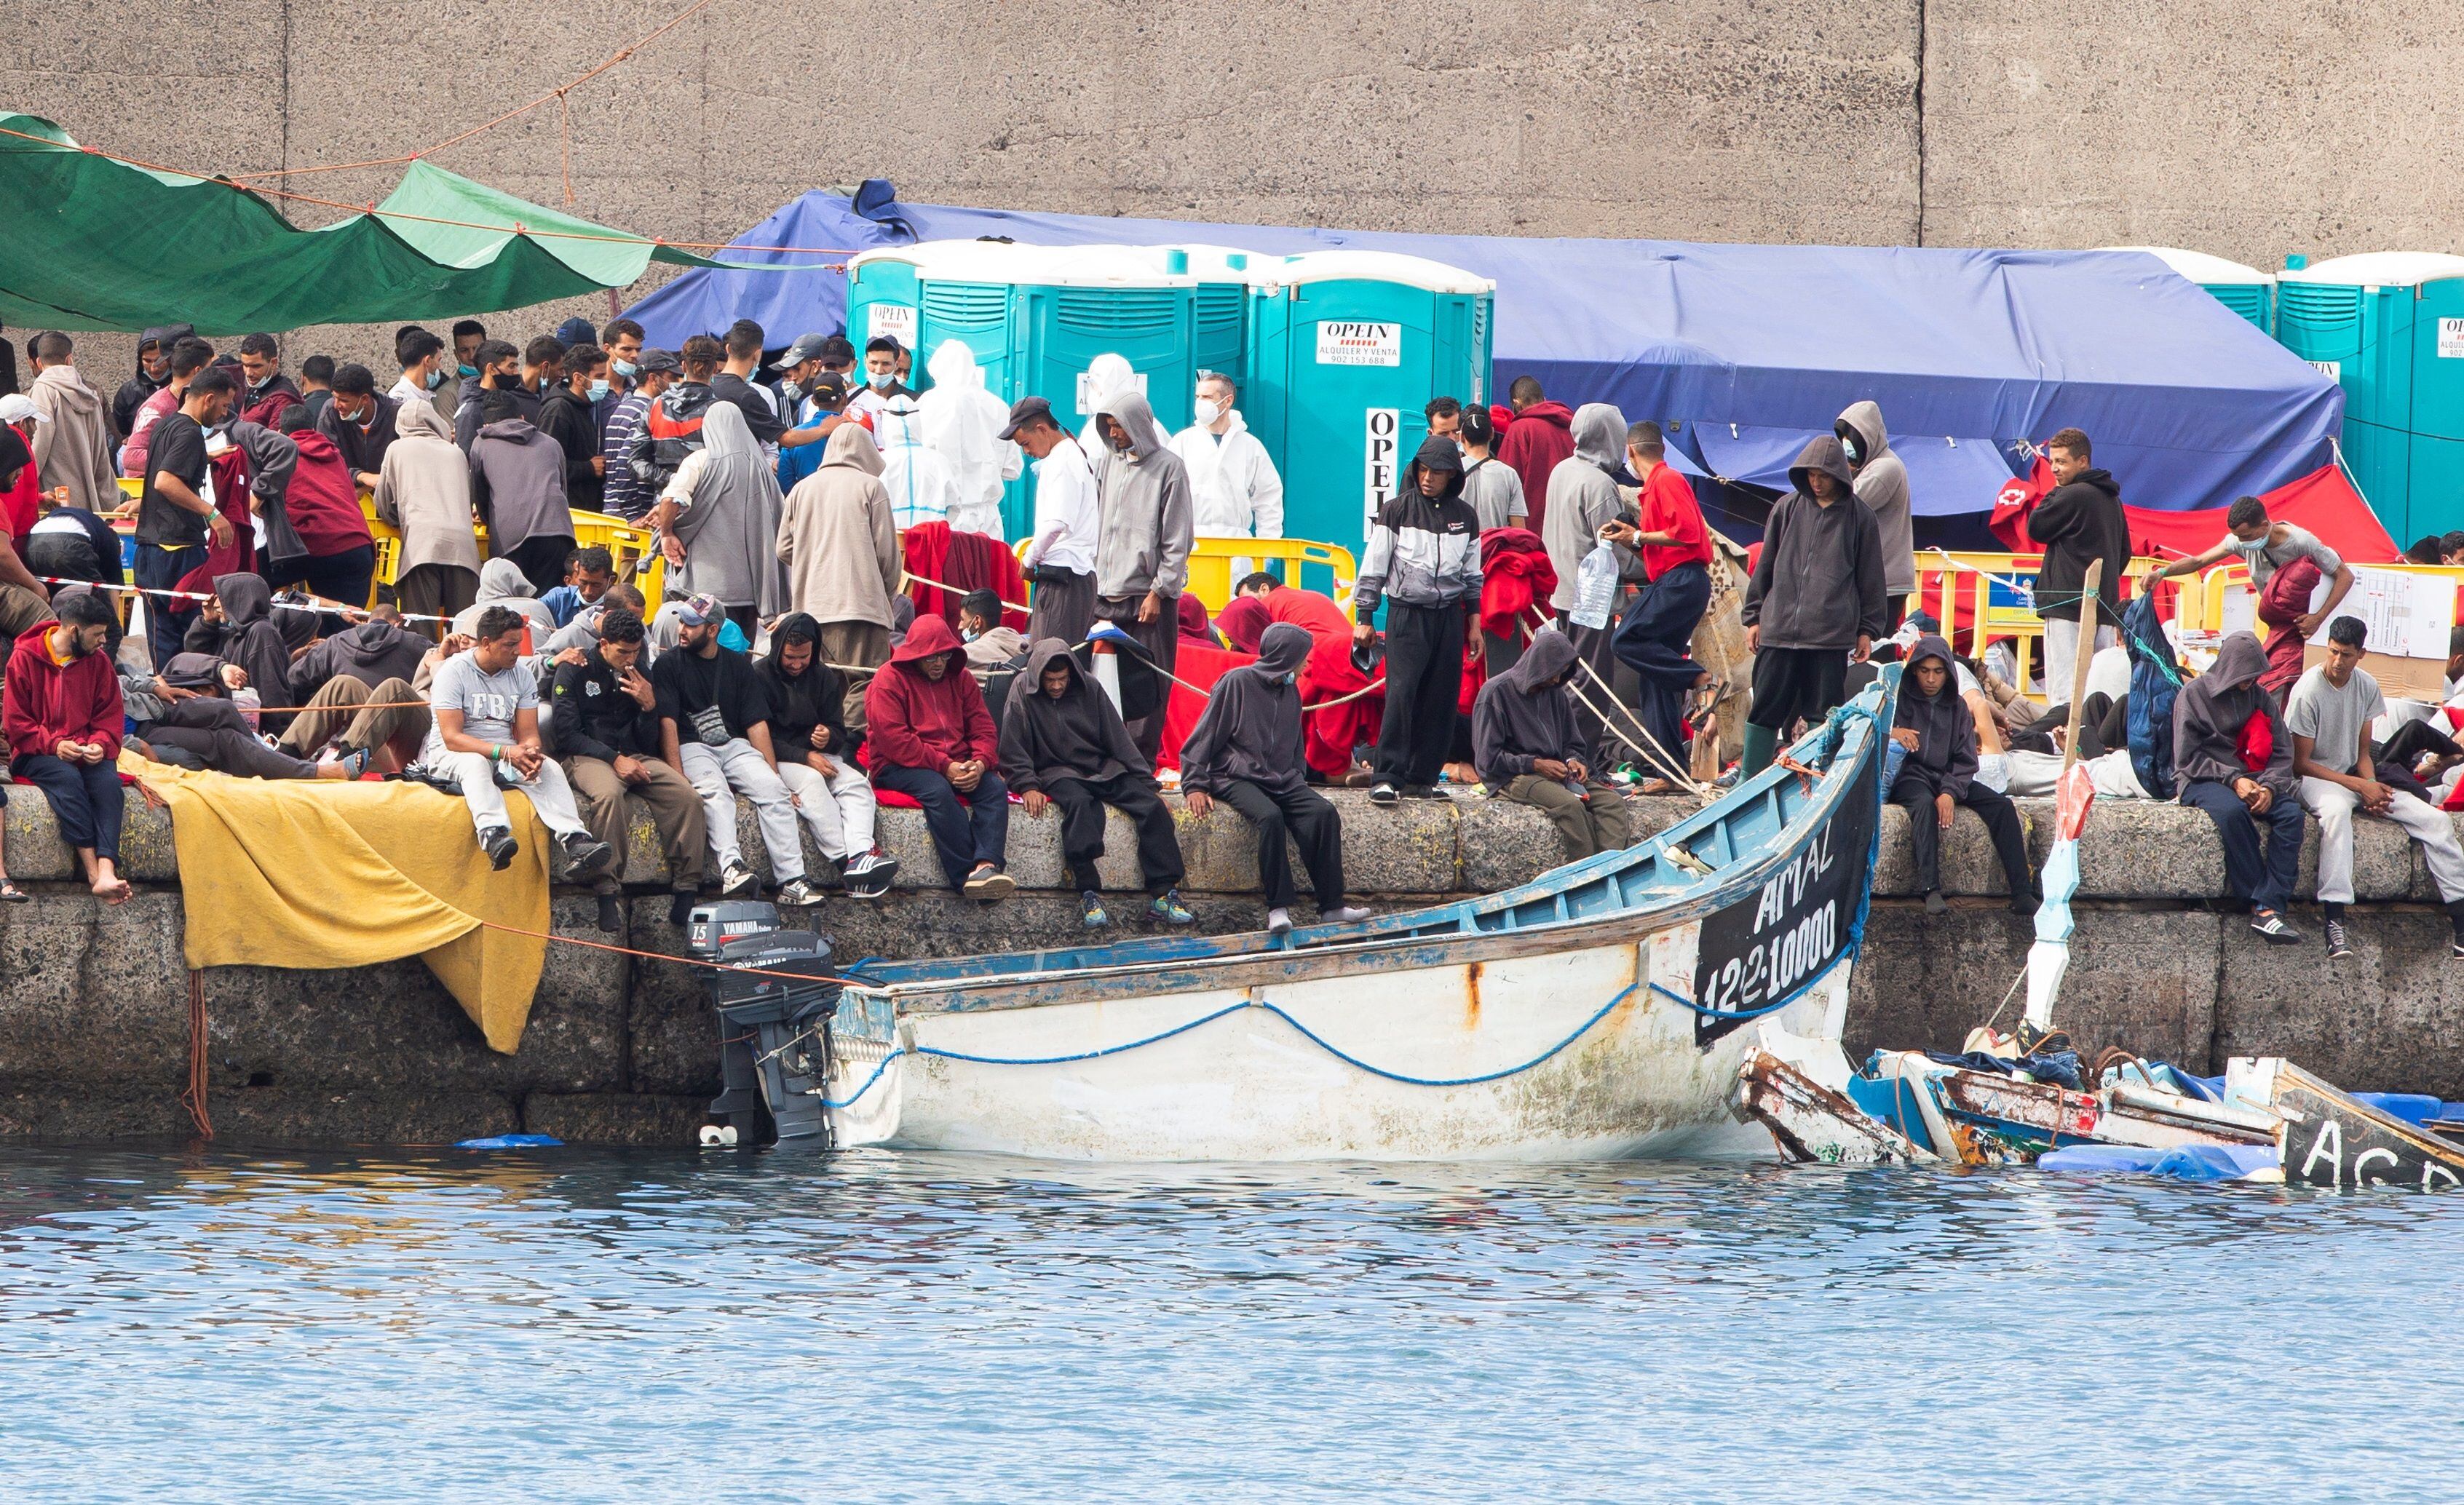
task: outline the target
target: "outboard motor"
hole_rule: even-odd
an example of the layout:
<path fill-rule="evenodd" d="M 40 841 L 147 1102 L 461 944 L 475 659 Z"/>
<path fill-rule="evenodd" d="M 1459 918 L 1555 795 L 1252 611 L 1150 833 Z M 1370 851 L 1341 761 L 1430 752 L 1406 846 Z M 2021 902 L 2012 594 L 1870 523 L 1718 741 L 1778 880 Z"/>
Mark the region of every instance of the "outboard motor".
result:
<path fill-rule="evenodd" d="M 832 949 L 825 938 L 809 930 L 781 928 L 776 906 L 764 902 L 724 901 L 694 905 L 686 929 L 689 956 L 755 971 L 713 971 L 709 981 L 721 1041 L 723 1092 L 709 1107 L 744 1140 L 758 1139 L 763 1110 L 775 1122 L 778 1140 L 829 1147 L 829 1130 L 823 1101 L 830 1067 L 830 1022 L 843 990 L 836 980 L 825 980 Z"/>

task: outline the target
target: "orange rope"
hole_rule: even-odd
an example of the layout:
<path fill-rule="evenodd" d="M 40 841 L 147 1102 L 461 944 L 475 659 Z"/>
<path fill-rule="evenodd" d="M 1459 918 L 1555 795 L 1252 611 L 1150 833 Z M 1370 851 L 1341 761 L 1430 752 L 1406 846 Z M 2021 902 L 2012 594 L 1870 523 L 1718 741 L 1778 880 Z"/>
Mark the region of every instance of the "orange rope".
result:
<path fill-rule="evenodd" d="M 203 972 L 193 969 L 188 971 L 188 1006 L 189 1054 L 187 1085 L 180 1095 L 180 1101 L 188 1113 L 200 1137 L 209 1143 L 215 1136 L 208 1108 L 208 1019 L 202 983 Z"/>
<path fill-rule="evenodd" d="M 496 922 L 482 920 L 477 923 L 483 927 L 532 938 L 637 958 L 702 968 L 715 971 L 763 976 L 787 976 L 798 980 L 836 983 L 847 986 L 866 986 L 860 980 L 827 973 L 785 972 L 773 969 L 744 967 L 671 954 L 650 952 L 614 945 L 518 927 Z"/>

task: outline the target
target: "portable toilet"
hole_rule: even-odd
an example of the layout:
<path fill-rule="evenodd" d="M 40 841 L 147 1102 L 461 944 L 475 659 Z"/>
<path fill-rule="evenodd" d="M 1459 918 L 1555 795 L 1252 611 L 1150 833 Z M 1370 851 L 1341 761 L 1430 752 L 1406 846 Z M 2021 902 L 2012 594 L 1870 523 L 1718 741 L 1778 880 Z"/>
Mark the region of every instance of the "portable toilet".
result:
<path fill-rule="evenodd" d="M 2277 275 L 2277 336 L 2283 344 L 2341 384 L 2347 398 L 2341 452 L 2356 485 L 2388 531 L 2401 540 L 2464 527 L 2464 257 L 2430 252 L 2374 252 L 2336 258 L 2312 266 L 2291 267 Z"/>
<path fill-rule="evenodd" d="M 1195 284 L 1193 361 L 1197 370 L 1219 372 L 1232 379 L 1242 400 L 1246 398 L 1251 264 L 1276 260 L 1227 248 L 1192 245 L 1168 249 L 1185 256 L 1184 269 Z"/>
<path fill-rule="evenodd" d="M 2199 251 L 2161 247 L 2112 247 L 2105 250 L 2140 251 L 2159 258 L 2179 275 L 2198 285 L 2232 311 L 2272 336 L 2276 334 L 2276 276 L 2253 267 Z"/>
<path fill-rule="evenodd" d="M 1156 256 L 1143 248 L 1094 246 L 1057 248 L 964 239 L 863 251 L 848 263 L 848 329 L 856 342 L 886 333 L 915 349 L 914 384 L 926 385 L 930 354 L 944 338 L 962 338 L 975 353 L 989 390 L 1006 403 L 1041 394 L 1074 433 L 1087 422 L 1086 369 L 1097 355 L 1117 352 L 1136 370 L 1159 423 L 1172 431 L 1190 423 L 1196 364 L 1195 292 L 1184 255 Z M 1013 537 L 1031 525 L 1031 483 L 1024 477 L 1009 487 L 1003 505 L 1005 529 Z"/>
<path fill-rule="evenodd" d="M 1242 409 L 1286 481 L 1285 534 L 1336 544 L 1361 555 L 1369 520 L 1394 491 L 1428 430 L 1422 407 L 1433 396 L 1449 395 L 1468 404 L 1486 403 L 1495 284 L 1471 273 L 1422 258 L 1388 252 L 1336 250 L 1251 262 L 1249 387 Z"/>

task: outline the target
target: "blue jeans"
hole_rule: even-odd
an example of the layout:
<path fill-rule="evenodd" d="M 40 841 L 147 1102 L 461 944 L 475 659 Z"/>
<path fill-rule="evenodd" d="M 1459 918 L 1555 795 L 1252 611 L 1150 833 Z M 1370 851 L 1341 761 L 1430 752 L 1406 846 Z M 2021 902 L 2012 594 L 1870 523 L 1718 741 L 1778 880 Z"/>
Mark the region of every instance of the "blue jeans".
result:
<path fill-rule="evenodd" d="M 997 773 L 987 768 L 976 789 L 962 797 L 938 771 L 885 765 L 870 770 L 874 788 L 897 792 L 915 799 L 922 808 L 949 885 L 955 891 L 962 889 L 969 873 L 978 862 L 1004 863 L 1008 818 L 1007 790 Z"/>
<path fill-rule="evenodd" d="M 158 674 L 182 650 L 185 633 L 200 613 L 197 606 L 148 594 L 144 598 L 148 644 Z M 136 549 L 133 584 L 151 590 L 166 590 L 175 587 L 180 578 L 205 561 L 207 550 L 196 545 L 174 550 L 142 542 Z"/>
<path fill-rule="evenodd" d="M 2179 800 L 2205 811 L 2216 826 L 2223 850 L 2229 889 L 2234 898 L 2248 900 L 2255 909 L 2281 911 L 2289 905 L 2298 874 L 2305 814 L 2299 798 L 2277 795 L 2264 815 L 2253 815 L 2226 782 L 2201 778 L 2185 783 Z M 2267 832 L 2263 857 L 2259 833 L 2262 828 Z"/>
<path fill-rule="evenodd" d="M 11 768 L 14 778 L 39 787 L 53 808 L 62 840 L 72 848 L 92 849 L 98 858 L 118 862 L 125 794 L 113 762 L 92 765 L 72 764 L 52 754 L 38 753 L 15 757 Z"/>

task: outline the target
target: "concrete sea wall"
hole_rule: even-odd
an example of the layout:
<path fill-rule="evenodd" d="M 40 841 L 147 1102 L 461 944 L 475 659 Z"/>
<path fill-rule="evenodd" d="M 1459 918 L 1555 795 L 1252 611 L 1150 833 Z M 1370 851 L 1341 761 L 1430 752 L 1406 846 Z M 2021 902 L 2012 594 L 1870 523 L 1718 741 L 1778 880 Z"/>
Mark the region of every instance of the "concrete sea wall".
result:
<path fill-rule="evenodd" d="M 416 959 L 345 973 L 233 967 L 205 973 L 209 1104 L 224 1139 L 297 1143 L 429 1143 L 517 1129 L 600 1143 L 683 1143 L 715 1086 L 715 1034 L 697 970 L 576 947 L 554 946 L 519 1054 L 491 1054 L 456 1005 Z M 2315 947 L 2266 949 L 2223 904 L 2221 862 L 2204 815 L 2168 805 L 2101 805 L 2083 845 L 2083 899 L 2060 1018 L 2088 1054 L 2113 1043 L 2210 1072 L 2234 1054 L 2287 1054 L 2347 1086 L 2464 1095 L 2464 965 L 2446 961 L 2447 924 L 2417 856 L 2391 826 L 2365 821 L 2359 831 L 2354 959 L 2330 966 Z M 181 954 L 183 892 L 165 816 L 132 807 L 125 858 L 140 893 L 125 908 L 106 909 L 78 888 L 40 795 L 19 787 L 7 809 L 9 871 L 37 895 L 32 905 L 0 906 L 0 1139 L 178 1136 L 191 1131 L 179 1099 L 189 1059 L 187 981 Z M 2024 960 L 2030 926 L 2008 912 L 1983 828 L 1965 814 L 1944 847 L 1950 913 L 1928 918 L 1909 892 L 1904 819 L 1886 810 L 1875 901 L 1853 991 L 1848 1045 L 1952 1047 L 2004 997 Z M 832 897 L 813 920 L 846 957 L 963 954 L 1070 943 L 1078 937 L 1076 896 L 1060 888 L 1055 822 L 1012 819 L 1011 868 L 1024 885 L 1010 902 L 982 907 L 942 890 L 913 812 L 885 812 L 884 838 L 903 865 L 901 889 L 878 905 Z M 1557 840 L 1534 811 L 1473 797 L 1379 810 L 1346 793 L 1346 858 L 1353 888 L 1382 906 L 1511 886 L 1554 863 Z M 1244 824 L 1222 813 L 1182 822 L 1192 905 L 1211 933 L 1256 926 L 1254 844 Z M 551 905 L 557 933 L 671 956 L 678 948 L 665 895 L 649 886 L 627 902 L 625 933 L 603 936 L 588 893 L 559 887 Z M 655 886 L 662 875 L 645 818 L 628 853 L 627 881 Z M 1134 889 L 1129 833 L 1116 822 L 1106 880 Z M 1683 818 L 1685 801 L 1638 800 L 1646 831 Z M 2024 801 L 2041 859 L 2050 811 Z M 749 856 L 766 867 L 753 821 L 742 819 Z"/>

